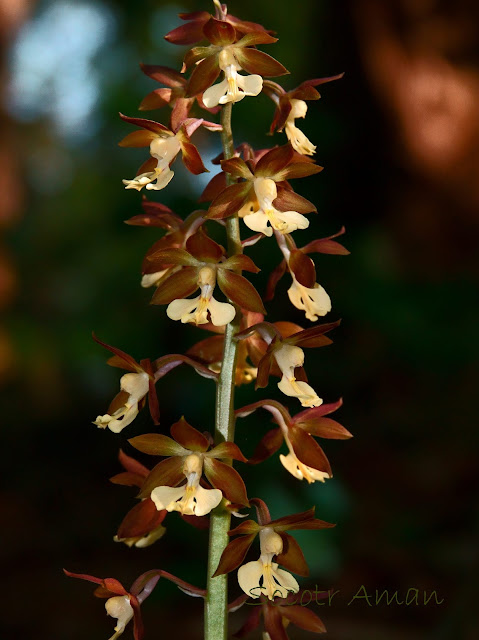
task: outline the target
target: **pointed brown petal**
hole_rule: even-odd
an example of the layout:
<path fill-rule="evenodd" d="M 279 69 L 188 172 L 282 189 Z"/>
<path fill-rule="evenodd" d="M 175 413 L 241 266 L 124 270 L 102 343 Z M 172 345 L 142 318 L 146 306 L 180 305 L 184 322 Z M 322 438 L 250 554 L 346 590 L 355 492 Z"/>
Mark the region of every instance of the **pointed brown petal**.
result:
<path fill-rule="evenodd" d="M 151 65 L 140 63 L 140 67 L 144 74 L 153 79 L 170 87 L 182 87 L 187 83 L 183 75 L 177 71 L 161 65 Z"/>
<path fill-rule="evenodd" d="M 273 355 L 267 352 L 261 359 L 258 364 L 257 379 L 256 377 L 255 391 L 259 388 L 263 388 L 267 387 L 269 378 L 271 371 L 273 360 Z"/>
<path fill-rule="evenodd" d="M 222 292 L 231 300 L 242 308 L 253 312 L 266 313 L 260 296 L 252 284 L 244 277 L 224 269 L 219 269 L 217 273 L 218 284 Z"/>
<path fill-rule="evenodd" d="M 259 233 L 242 240 L 241 244 L 242 244 L 243 248 L 255 245 L 258 241 L 263 239 L 264 238 L 265 238 L 264 234 L 260 233 Z"/>
<path fill-rule="evenodd" d="M 158 109 L 162 108 L 170 103 L 172 95 L 172 90 L 165 88 L 161 88 L 153 91 L 146 95 L 141 102 L 138 108 L 141 111 L 145 111 Z"/>
<path fill-rule="evenodd" d="M 151 131 L 142 130 L 138 130 L 130 133 L 126 136 L 118 143 L 120 147 L 125 147 L 136 148 L 145 147 L 149 146 L 152 141 L 159 136 Z"/>
<path fill-rule="evenodd" d="M 220 260 L 224 253 L 224 248 L 207 236 L 203 229 L 200 228 L 196 233 L 189 237 L 186 243 L 186 248 L 197 260 L 216 263 Z"/>
<path fill-rule="evenodd" d="M 313 507 L 306 511 L 293 514 L 275 520 L 270 522 L 271 526 L 280 531 L 286 530 L 293 527 L 291 526 L 296 523 L 301 523 L 305 521 L 309 521 L 314 519 L 315 511 L 315 507 Z"/>
<path fill-rule="evenodd" d="M 267 633 L 269 633 L 270 638 L 276 640 L 289 640 L 285 627 L 282 620 L 282 616 L 277 606 L 268 605 L 263 608 L 264 620 L 264 628 Z"/>
<path fill-rule="evenodd" d="M 205 188 L 200 197 L 198 201 L 201 203 L 213 201 L 227 186 L 226 181 L 226 175 L 223 171 L 213 176 L 213 177 Z"/>
<path fill-rule="evenodd" d="M 205 475 L 211 484 L 222 492 L 225 497 L 232 503 L 249 506 L 245 485 L 240 475 L 230 466 L 215 459 L 209 458 L 205 458 L 204 463 Z"/>
<path fill-rule="evenodd" d="M 268 301 L 273 300 L 277 284 L 282 277 L 286 271 L 286 261 L 282 260 L 280 264 L 275 267 L 271 273 L 268 280 L 265 296 L 265 300 Z"/>
<path fill-rule="evenodd" d="M 228 531 L 228 535 L 231 537 L 238 535 L 243 535 L 256 534 L 261 530 L 261 526 L 257 524 L 254 520 L 246 520 L 232 530 Z"/>
<path fill-rule="evenodd" d="M 265 526 L 271 524 L 271 519 L 269 510 L 265 502 L 258 498 L 253 498 L 249 501 L 256 509 L 258 522 L 261 526 Z"/>
<path fill-rule="evenodd" d="M 158 122 L 146 119 L 130 117 L 120 113 L 120 117 L 125 121 L 129 123 L 147 130 L 157 134 L 163 137 L 173 135 L 171 131 L 166 127 Z"/>
<path fill-rule="evenodd" d="M 320 471 L 327 472 L 331 477 L 332 473 L 331 468 L 328 460 L 322 449 L 316 441 L 305 431 L 293 425 L 289 430 L 289 437 L 294 451 L 299 460 L 304 464 Z"/>
<path fill-rule="evenodd" d="M 194 368 L 198 374 L 204 377 L 212 379 L 217 379 L 217 374 L 206 367 L 199 362 L 185 355 L 179 354 L 169 354 L 171 355 L 163 356 L 155 361 L 156 370 L 155 373 L 155 380 L 157 381 L 176 367 L 184 363 Z"/>
<path fill-rule="evenodd" d="M 136 171 L 136 175 L 141 175 L 141 174 L 150 172 L 154 171 L 157 166 L 158 161 L 157 159 L 153 157 L 149 157 Z"/>
<path fill-rule="evenodd" d="M 171 43 L 179 45 L 188 45 L 193 44 L 202 40 L 205 38 L 203 31 L 203 25 L 209 17 L 208 12 L 201 12 L 207 15 L 205 20 L 196 20 L 184 25 L 182 25 L 174 29 L 164 36 L 165 40 Z"/>
<path fill-rule="evenodd" d="M 256 532 L 252 534 L 233 540 L 227 545 L 223 552 L 218 566 L 213 576 L 214 577 L 231 572 L 237 568 L 242 564 L 247 553 L 256 536 Z"/>
<path fill-rule="evenodd" d="M 280 606 L 278 608 L 282 616 L 284 617 L 296 626 L 302 629 L 316 633 L 322 633 L 326 632 L 326 628 L 318 616 L 313 612 L 304 606 L 292 605 L 286 607 Z"/>
<path fill-rule="evenodd" d="M 238 157 L 234 157 L 226 160 L 221 160 L 221 166 L 223 170 L 230 175 L 233 179 L 238 179 L 242 178 L 248 180 L 252 180 L 254 177 L 251 171 L 245 161 Z"/>
<path fill-rule="evenodd" d="M 236 39 L 236 29 L 228 22 L 211 17 L 209 21 L 204 25 L 203 32 L 207 39 L 215 46 L 226 46 L 233 43 Z"/>
<path fill-rule="evenodd" d="M 261 44 L 272 44 L 278 41 L 278 38 L 276 38 L 263 31 L 263 32 L 254 31 L 247 34 L 240 39 L 235 45 L 237 47 L 242 47 L 253 46 Z"/>
<path fill-rule="evenodd" d="M 140 489 L 147 474 L 143 475 L 138 474 L 131 472 L 122 472 L 110 478 L 110 482 L 114 484 L 125 486 L 136 486 Z"/>
<path fill-rule="evenodd" d="M 315 205 L 305 198 L 291 190 L 287 189 L 278 183 L 277 188 L 278 197 L 273 202 L 274 207 L 281 211 L 295 211 L 302 214 L 305 214 L 313 212 L 317 212 Z"/>
<path fill-rule="evenodd" d="M 142 202 L 142 206 L 144 213 L 135 216 L 125 221 L 125 223 L 134 226 L 143 226 L 158 227 L 166 229 L 170 231 L 175 231 L 181 228 L 183 221 L 180 217 L 173 213 L 167 206 L 144 199 Z"/>
<path fill-rule="evenodd" d="M 112 361 L 111 362 L 110 366 L 124 368 L 130 371 L 142 372 L 143 370 L 139 364 L 127 353 L 102 341 L 92 332 L 92 336 L 95 342 L 96 342 L 114 354 L 118 358 L 116 359 L 111 358 L 108 362 Z"/>
<path fill-rule="evenodd" d="M 213 201 L 210 207 L 209 206 L 207 217 L 213 219 L 223 219 L 232 215 L 240 209 L 247 201 L 253 185 L 249 182 L 242 182 L 244 183 L 235 184 L 227 186 Z"/>
<path fill-rule="evenodd" d="M 317 100 L 321 98 L 320 94 L 313 86 L 309 85 L 305 85 L 299 87 L 288 94 L 290 98 L 295 99 L 306 101 L 307 100 Z"/>
<path fill-rule="evenodd" d="M 305 559 L 301 549 L 295 538 L 284 532 L 280 534 L 283 541 L 283 549 L 282 553 L 276 556 L 276 561 L 286 569 L 304 577 L 309 576 L 309 570 Z"/>
<path fill-rule="evenodd" d="M 235 55 L 242 68 L 250 74 L 258 74 L 265 77 L 274 77 L 284 75 L 289 73 L 287 69 L 279 62 L 264 52 L 255 49 L 245 48 L 235 49 Z"/>
<path fill-rule="evenodd" d="M 185 477 L 183 471 L 183 459 L 178 457 L 173 457 L 164 459 L 154 467 L 145 480 L 138 497 L 141 498 L 145 498 L 150 497 L 151 492 L 158 486 L 169 486 L 176 487 Z"/>
<path fill-rule="evenodd" d="M 174 440 L 162 434 L 149 433 L 151 434 L 145 434 L 132 438 L 128 441 L 133 447 L 140 451 L 149 455 L 162 456 L 181 456 L 188 455 L 189 451 L 184 448 Z"/>
<path fill-rule="evenodd" d="M 313 261 L 300 250 L 293 250 L 290 255 L 289 264 L 290 269 L 294 274 L 299 283 L 305 287 L 310 288 L 314 287 L 316 279 L 316 270 Z"/>
<path fill-rule="evenodd" d="M 121 465 L 129 472 L 140 475 L 144 478 L 148 475 L 149 469 L 132 457 L 124 453 L 122 449 L 120 449 L 118 458 Z"/>
<path fill-rule="evenodd" d="M 176 299 L 182 299 L 195 292 L 198 288 L 197 278 L 198 276 L 198 268 L 194 267 L 184 267 L 169 277 L 164 283 L 159 286 L 152 297 L 151 304 L 167 304 Z"/>
<path fill-rule="evenodd" d="M 110 366 L 126 370 L 132 372 L 137 372 L 138 370 L 136 366 L 124 360 L 124 358 L 118 355 L 114 355 L 107 360 L 107 364 Z"/>
<path fill-rule="evenodd" d="M 285 423 L 288 424 L 293 420 L 285 407 L 278 401 L 270 399 L 264 399 L 236 410 L 234 414 L 238 417 L 245 417 L 249 415 L 259 408 L 263 408 L 270 411 L 274 418 L 274 422 L 278 422 L 276 415 L 278 411 L 280 413 Z"/>
<path fill-rule="evenodd" d="M 101 584 L 103 583 L 103 579 L 99 578 L 86 574 L 80 574 L 71 572 L 65 569 L 63 569 L 63 573 L 64 572 L 66 576 L 80 579 L 91 582 L 97 584 Z"/>
<path fill-rule="evenodd" d="M 217 55 L 210 55 L 210 56 L 202 60 L 195 68 L 188 82 L 186 93 L 186 97 L 193 97 L 201 93 L 202 93 L 214 83 L 220 74 L 220 69 Z"/>
<path fill-rule="evenodd" d="M 173 424 L 170 429 L 170 433 L 174 439 L 187 449 L 193 451 L 204 452 L 209 448 L 209 443 L 206 437 L 196 429 L 189 424 L 182 416 L 179 421 Z"/>
<path fill-rule="evenodd" d="M 273 148 L 261 157 L 261 158 L 256 165 L 255 170 L 255 177 L 275 177 L 277 173 L 281 171 L 292 159 L 294 155 L 294 151 L 290 143 L 282 146 Z"/>
<path fill-rule="evenodd" d="M 254 273 L 258 273 L 260 270 L 249 257 L 244 254 L 239 254 L 230 258 L 221 264 L 219 268 L 226 269 L 236 271 L 246 271 Z"/>
<path fill-rule="evenodd" d="M 244 456 L 239 448 L 235 443 L 231 442 L 223 442 L 218 445 L 208 452 L 206 456 L 213 458 L 217 458 L 232 459 L 243 462 L 247 462 L 247 460 Z"/>
<path fill-rule="evenodd" d="M 197 46 L 199 47 L 194 47 L 186 52 L 184 57 L 183 64 L 183 71 L 197 64 L 201 61 L 209 57 L 214 55 L 216 52 L 213 47 L 207 46 Z"/>
<path fill-rule="evenodd" d="M 186 167 L 192 174 L 197 175 L 209 171 L 204 165 L 202 159 L 198 150 L 196 146 L 190 142 L 184 141 L 181 142 L 182 158 L 183 162 Z"/>
<path fill-rule="evenodd" d="M 252 456 L 248 461 L 249 464 L 258 464 L 267 459 L 275 453 L 276 453 L 283 443 L 284 438 L 281 429 L 275 428 L 265 434 L 257 446 Z"/>
<path fill-rule="evenodd" d="M 228 23 L 229 22 L 235 26 L 236 30 L 244 34 L 255 32 L 266 33 L 271 34 L 275 32 L 267 30 L 260 24 L 248 21 L 245 21 L 236 17 L 229 13 L 227 16 Z"/>
<path fill-rule="evenodd" d="M 332 341 L 324 336 L 324 334 L 339 326 L 340 321 L 329 323 L 327 323 L 310 328 L 294 334 L 285 339 L 287 343 L 306 348 L 312 348 L 326 345 L 331 343 Z"/>
<path fill-rule="evenodd" d="M 354 436 L 338 422 L 329 418 L 323 417 L 315 418 L 295 423 L 300 428 L 315 436 L 327 439 L 348 439 Z"/>
<path fill-rule="evenodd" d="M 298 178 L 307 177 L 318 173 L 322 171 L 323 167 L 315 164 L 304 162 L 296 162 L 289 165 L 279 172 L 276 177 L 278 181 L 288 180 Z"/>
<path fill-rule="evenodd" d="M 313 419 L 327 415 L 335 411 L 341 407 L 343 402 L 341 397 L 339 400 L 333 403 L 327 403 L 323 404 L 318 407 L 310 408 L 296 414 L 293 420 L 294 423 L 298 423 L 303 422 L 306 420 Z"/>
<path fill-rule="evenodd" d="M 161 573 L 161 577 L 166 579 L 172 582 L 178 586 L 180 590 L 189 595 L 193 596 L 206 597 L 206 590 L 195 586 L 167 572 L 162 570 Z"/>
<path fill-rule="evenodd" d="M 143 640 L 144 634 L 144 628 L 139 601 L 134 595 L 130 594 L 130 604 L 133 610 L 133 634 L 134 640 Z"/>
<path fill-rule="evenodd" d="M 127 538 L 134 538 L 139 536 L 143 536 L 149 533 L 159 526 L 163 520 L 166 514 L 166 510 L 158 511 L 155 505 L 151 499 L 147 498 L 134 506 L 127 514 L 120 525 L 117 534 L 118 538 L 122 539 Z"/>
<path fill-rule="evenodd" d="M 340 255 L 349 255 L 349 251 L 339 243 L 333 240 L 333 239 L 345 233 L 345 227 L 343 226 L 339 232 L 329 237 L 315 240 L 309 243 L 301 249 L 305 253 L 319 252 L 320 253 Z"/>
<path fill-rule="evenodd" d="M 149 268 L 144 272 L 155 272 L 174 265 L 188 266 L 193 267 L 199 267 L 198 262 L 187 250 L 176 248 L 162 248 L 147 255 L 146 262 Z"/>

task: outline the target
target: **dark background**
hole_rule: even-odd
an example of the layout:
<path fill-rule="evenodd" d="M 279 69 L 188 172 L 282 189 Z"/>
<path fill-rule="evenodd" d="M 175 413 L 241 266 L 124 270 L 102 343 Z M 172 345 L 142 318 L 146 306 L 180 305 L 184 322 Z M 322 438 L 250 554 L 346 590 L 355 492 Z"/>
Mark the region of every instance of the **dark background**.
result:
<path fill-rule="evenodd" d="M 296 122 L 318 147 L 316 157 L 324 172 L 294 186 L 318 205 L 309 230 L 295 234 L 299 244 L 335 232 L 344 224 L 350 257 L 318 256 L 317 276 L 333 299 L 332 319 L 343 318 L 333 346 L 306 354 L 306 368 L 319 395 L 329 402 L 345 397 L 338 418 L 356 436 L 352 441 L 324 443 L 335 477 L 323 485 L 298 483 L 283 470 L 277 458 L 246 473 L 250 494 L 266 499 L 274 517 L 316 506 L 319 518 L 339 523 L 333 531 L 297 533 L 312 572 L 301 586 L 340 589 L 331 607 L 312 608 L 321 615 L 333 640 L 476 639 L 477 509 L 477 358 L 478 353 L 477 238 L 479 195 L 479 14 L 475 1 L 412 0 L 340 2 L 309 0 L 282 7 L 279 2 L 230 2 L 230 12 L 278 31 L 280 41 L 267 49 L 292 72 L 281 81 L 288 90 L 308 78 L 346 72 L 343 80 L 322 87 L 322 100 L 310 104 L 307 120 Z M 178 24 L 177 12 L 212 8 L 211 3 L 188 0 L 179 5 L 152 1 L 5 2 L 0 2 L 3 105 L 0 147 L 1 203 L 0 302 L 3 313 L 0 336 L 2 454 L 2 638 L 71 639 L 109 637 L 113 625 L 87 583 L 65 579 L 60 568 L 119 578 L 128 586 L 144 569 L 163 568 L 203 587 L 207 538 L 171 514 L 164 539 L 142 551 L 111 542 L 119 522 L 134 502 L 134 490 L 110 485 L 108 478 L 119 471 L 117 452 L 129 437 L 153 429 L 145 411 L 120 436 L 97 430 L 90 422 L 105 410 L 118 388 L 119 372 L 103 364 L 108 354 L 92 341 L 90 332 L 142 359 L 185 350 L 205 333 L 166 319 L 164 308 L 148 306 L 150 292 L 139 288 L 141 257 L 158 236 L 154 230 L 126 227 L 122 221 L 140 212 L 140 195 L 122 190 L 121 178 L 132 178 L 145 152 L 117 148 L 117 143 L 130 129 L 116 117 L 118 110 L 133 116 L 142 97 L 157 86 L 139 72 L 138 61 L 179 67 L 184 49 L 163 42 L 162 35 Z M 158 384 L 164 429 L 182 414 L 199 429 L 213 429 L 213 384 L 180 367 Z M 200 639 L 203 606 L 164 581 L 144 606 L 148 639 L 180 633 Z M 273 105 L 262 95 L 234 106 L 234 139 L 262 147 L 284 142 L 283 135 L 267 138 Z M 188 215 L 205 182 L 189 175 L 177 162 L 173 183 L 155 197 L 181 215 Z M 376 589 L 397 590 L 401 601 L 409 588 L 437 593 L 443 604 L 371 606 L 363 599 L 348 604 L 362 584 L 374 598 Z M 248 456 L 269 423 L 263 414 L 240 422 L 237 439 Z M 254 280 L 260 290 L 280 255 L 266 241 L 250 252 L 264 271 Z M 286 277 L 269 312 L 270 321 L 286 317 L 308 327 L 305 317 L 286 303 Z M 194 138 L 207 160 L 218 153 L 218 136 L 205 131 Z M 237 406 L 268 394 L 280 399 L 273 385 L 266 393 L 240 388 Z M 245 611 L 232 615 L 231 630 L 239 628 Z M 152 112 L 151 116 L 166 122 L 166 113 Z M 310 636 L 293 628 L 291 638 Z M 231 576 L 232 594 L 238 593 L 235 575 Z"/>

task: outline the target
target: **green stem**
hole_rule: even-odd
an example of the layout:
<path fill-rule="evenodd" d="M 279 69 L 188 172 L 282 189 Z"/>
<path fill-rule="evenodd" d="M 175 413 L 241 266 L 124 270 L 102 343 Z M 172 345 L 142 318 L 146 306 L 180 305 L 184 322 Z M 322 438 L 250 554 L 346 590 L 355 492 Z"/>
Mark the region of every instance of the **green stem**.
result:
<path fill-rule="evenodd" d="M 229 541 L 227 533 L 230 528 L 230 512 L 221 505 L 211 513 L 207 586 L 207 596 L 205 600 L 205 640 L 226 640 L 228 628 L 227 611 L 228 600 L 227 575 L 212 577 L 218 565 L 223 551 Z M 232 322 L 226 326 L 222 364 L 217 386 L 216 401 L 215 444 L 225 441 L 234 441 L 234 399 L 237 345 L 233 338 L 240 328 L 241 316 L 240 308 L 236 308 L 236 315 Z M 227 103 L 221 110 L 222 138 L 225 159 L 234 156 L 234 147 L 231 124 L 232 103 Z M 226 224 L 228 249 L 229 257 L 242 252 L 238 217 L 236 215 L 227 219 Z"/>

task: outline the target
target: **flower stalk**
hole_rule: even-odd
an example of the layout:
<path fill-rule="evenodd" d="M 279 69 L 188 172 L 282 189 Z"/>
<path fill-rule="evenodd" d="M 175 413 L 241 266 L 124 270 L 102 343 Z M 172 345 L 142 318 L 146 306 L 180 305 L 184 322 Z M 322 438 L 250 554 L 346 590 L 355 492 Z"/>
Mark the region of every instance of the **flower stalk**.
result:
<path fill-rule="evenodd" d="M 228 602 L 227 575 L 213 576 L 218 565 L 222 554 L 229 541 L 227 532 L 230 528 L 231 515 L 227 509 L 219 505 L 211 514 L 209 548 L 208 558 L 207 595 L 205 599 L 205 621 L 204 634 L 205 640 L 227 640 L 227 610 Z M 233 338 L 240 328 L 241 316 L 240 309 L 236 306 L 236 316 L 226 327 L 222 365 L 217 384 L 214 439 L 216 444 L 226 441 L 234 442 L 234 427 L 235 423 L 234 406 L 235 375 L 236 369 L 237 343 Z M 226 160 L 234 156 L 234 146 L 231 121 L 232 105 L 231 102 L 222 107 L 221 114 L 223 154 Z M 226 220 L 227 242 L 229 257 L 242 253 L 242 249 L 238 217 L 237 214 Z"/>

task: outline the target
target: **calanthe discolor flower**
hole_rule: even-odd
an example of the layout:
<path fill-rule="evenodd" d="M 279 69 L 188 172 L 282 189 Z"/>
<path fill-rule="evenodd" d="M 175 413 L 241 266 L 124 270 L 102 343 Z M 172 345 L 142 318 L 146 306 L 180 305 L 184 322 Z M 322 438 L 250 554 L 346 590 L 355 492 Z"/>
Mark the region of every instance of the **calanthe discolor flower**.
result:
<path fill-rule="evenodd" d="M 261 554 L 259 559 L 248 563 L 240 567 L 238 571 L 238 582 L 243 591 L 254 599 L 264 595 L 272 600 L 276 597 L 285 598 L 290 593 L 295 593 L 300 589 L 296 580 L 289 572 L 278 568 L 278 564 L 271 561 L 274 556 L 282 553 L 283 543 L 281 536 L 271 528 L 265 527 L 259 533 Z"/>
<path fill-rule="evenodd" d="M 123 402 L 118 398 L 119 407 L 114 410 L 112 414 L 108 413 L 97 417 L 94 423 L 101 428 L 108 428 L 115 433 L 119 433 L 124 428 L 133 422 L 139 411 L 139 403 L 147 394 L 149 390 L 149 376 L 145 371 L 138 373 L 128 373 L 122 376 L 120 380 L 120 386 L 121 390 L 126 396 Z"/>
<path fill-rule="evenodd" d="M 222 498 L 222 492 L 217 489 L 205 489 L 200 486 L 200 481 L 203 470 L 203 462 L 201 454 L 194 453 L 186 457 L 183 468 L 183 472 L 187 479 L 187 483 L 179 487 L 161 486 L 154 489 L 151 494 L 151 498 L 155 504 L 158 510 L 177 511 L 185 515 L 191 515 L 202 516 L 207 514 L 221 502 Z"/>
<path fill-rule="evenodd" d="M 208 88 L 203 95 L 203 102 L 207 108 L 212 108 L 220 104 L 222 105 L 231 102 L 235 103 L 241 100 L 246 96 L 256 96 L 261 92 L 263 84 L 263 80 L 260 75 L 254 74 L 243 76 L 238 73 L 242 68 L 235 57 L 232 48 L 225 47 L 219 54 L 219 65 L 225 76 L 221 82 Z"/>
<path fill-rule="evenodd" d="M 288 344 L 282 344 L 280 348 L 274 351 L 274 356 L 279 367 L 283 375 L 281 380 L 278 384 L 278 388 L 287 396 L 297 397 L 300 401 L 302 406 L 307 407 L 312 407 L 319 406 L 322 402 L 312 387 L 305 382 L 296 380 L 294 373 L 294 369 L 298 367 L 302 367 L 304 363 L 304 352 L 300 347 Z"/>
<path fill-rule="evenodd" d="M 144 187 L 149 190 L 160 190 L 166 187 L 174 176 L 174 172 L 170 169 L 170 165 L 181 150 L 181 146 L 177 136 L 173 135 L 174 136 L 156 137 L 150 142 L 150 155 L 157 161 L 157 165 L 152 171 L 148 171 L 137 175 L 134 179 L 130 180 L 125 179 L 122 181 L 126 189 L 135 189 L 139 192 Z"/>

